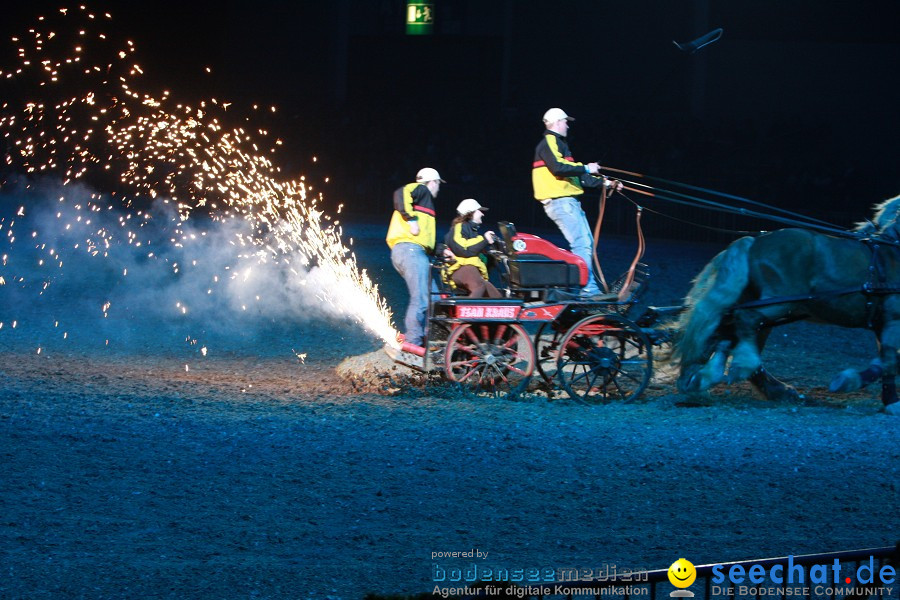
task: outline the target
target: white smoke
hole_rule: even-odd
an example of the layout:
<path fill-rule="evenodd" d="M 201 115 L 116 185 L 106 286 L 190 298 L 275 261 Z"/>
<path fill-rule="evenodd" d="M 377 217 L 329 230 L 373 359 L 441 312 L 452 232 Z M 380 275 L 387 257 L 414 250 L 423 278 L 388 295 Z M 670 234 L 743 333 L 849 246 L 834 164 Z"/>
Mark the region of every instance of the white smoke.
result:
<path fill-rule="evenodd" d="M 83 186 L 47 182 L 4 190 L 0 197 L 0 272 L 4 285 L 0 285 L 0 348 L 109 348 L 122 351 L 202 352 L 213 351 L 286 354 L 312 351 L 323 335 L 351 340 L 352 349 L 375 343 L 345 313 L 340 304 L 322 300 L 335 294 L 330 276 L 298 254 L 286 255 L 279 252 L 244 219 L 216 220 L 196 215 L 181 223 L 174 204 L 158 199 L 146 210 L 119 207 L 110 196 L 99 197 Z"/>

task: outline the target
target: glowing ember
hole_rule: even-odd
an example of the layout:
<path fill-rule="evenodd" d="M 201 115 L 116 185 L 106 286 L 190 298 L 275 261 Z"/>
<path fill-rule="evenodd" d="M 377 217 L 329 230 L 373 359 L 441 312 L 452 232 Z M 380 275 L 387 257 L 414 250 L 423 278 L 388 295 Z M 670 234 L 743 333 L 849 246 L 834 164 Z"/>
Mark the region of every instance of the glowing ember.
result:
<path fill-rule="evenodd" d="M 22 89 L 33 89 L 35 96 L 17 105 L 3 103 L 0 124 L 9 151 L 6 162 L 27 174 L 57 174 L 66 185 L 81 180 L 111 184 L 118 189 L 110 195 L 117 205 L 132 211 L 118 217 L 119 232 L 107 222 L 114 203 L 94 193 L 88 202 L 72 204 L 61 196 L 57 220 L 75 217 L 61 229 L 87 228 L 92 232 L 75 246 L 91 256 L 106 257 L 117 235 L 135 249 L 153 243 L 141 229 L 156 216 L 142 208 L 154 199 L 173 206 L 171 245 L 178 248 L 197 243 L 207 233 L 187 230 L 185 225 L 195 212 L 220 223 L 241 223 L 232 243 L 241 258 L 286 265 L 301 286 L 314 271 L 319 299 L 388 343 L 396 345 L 396 332 L 391 323 L 391 313 L 366 272 L 358 268 L 355 256 L 344 246 L 340 227 L 320 210 L 303 177 L 298 180 L 285 179 L 273 160 L 281 140 L 273 139 L 266 129 L 252 127 L 248 118 L 241 127 L 227 124 L 224 111 L 231 106 L 229 117 L 235 117 L 233 104 L 212 98 L 193 106 L 176 102 L 167 90 L 158 97 L 141 91 L 136 83 L 144 71 L 134 59 L 135 45 L 129 40 L 118 45 L 96 27 L 111 23 L 111 15 L 94 15 L 83 6 L 76 10 L 61 9 L 54 19 L 39 18 L 40 26 L 13 40 L 20 60 L 16 68 L 0 70 L 0 80 L 11 79 Z M 30 237 L 47 261 L 62 269 L 63 261 L 56 249 L 41 244 L 41 231 L 32 231 Z M 15 220 L 0 221 L 0 229 L 11 246 L 16 240 Z M 251 266 L 224 275 L 223 280 L 255 277 Z M 180 300 L 174 307 L 181 314 L 189 313 L 187 304 Z M 104 300 L 101 312 L 106 319 L 112 303 Z M 172 273 L 179 273 L 181 264 L 171 261 Z M 160 249 L 146 253 L 147 259 L 156 259 Z M 25 219 L 24 205 L 15 216 Z M 128 268 L 121 268 L 121 278 L 128 276 Z M 197 267 L 196 258 L 188 266 Z"/>

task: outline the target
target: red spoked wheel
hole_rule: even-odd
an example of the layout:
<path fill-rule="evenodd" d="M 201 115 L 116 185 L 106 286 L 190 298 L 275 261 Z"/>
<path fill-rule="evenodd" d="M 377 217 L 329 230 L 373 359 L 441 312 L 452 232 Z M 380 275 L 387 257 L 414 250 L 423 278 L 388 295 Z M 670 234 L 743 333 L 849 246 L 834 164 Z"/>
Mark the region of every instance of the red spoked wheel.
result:
<path fill-rule="evenodd" d="M 613 400 L 630 401 L 636 399 L 646 388 L 652 375 L 652 357 L 651 344 L 647 335 L 633 322 L 619 315 L 602 314 L 586 317 L 571 327 L 560 343 L 557 361 L 557 376 L 562 386 L 573 399 L 590 403 L 605 403 Z"/>
<path fill-rule="evenodd" d="M 535 355 L 533 343 L 522 326 L 510 323 L 461 323 L 452 330 L 445 351 L 445 370 L 447 377 L 473 393 L 488 393 L 499 396 L 514 396 L 525 390 L 535 368 Z"/>
<path fill-rule="evenodd" d="M 566 331 L 559 331 L 553 322 L 544 322 L 540 327 L 535 335 L 534 342 L 536 357 L 536 366 L 539 373 L 543 379 L 548 385 L 553 386 L 557 368 L 558 351 L 562 337 L 565 335 Z"/>

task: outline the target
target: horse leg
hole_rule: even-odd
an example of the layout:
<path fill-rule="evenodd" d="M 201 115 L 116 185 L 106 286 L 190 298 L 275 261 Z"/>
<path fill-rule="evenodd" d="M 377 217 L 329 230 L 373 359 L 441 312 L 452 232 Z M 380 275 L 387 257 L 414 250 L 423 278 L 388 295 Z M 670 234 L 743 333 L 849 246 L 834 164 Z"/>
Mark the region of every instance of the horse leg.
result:
<path fill-rule="evenodd" d="M 748 379 L 762 367 L 760 354 L 761 348 L 760 341 L 764 342 L 769 333 L 761 334 L 760 325 L 763 321 L 756 310 L 736 310 L 734 316 L 734 331 L 738 341 L 733 350 L 731 363 L 728 370 L 728 383 L 734 383 Z"/>
<path fill-rule="evenodd" d="M 760 367 L 754 374 L 750 376 L 749 381 L 755 390 L 768 400 L 780 402 L 784 401 L 789 402 L 795 402 L 801 398 L 796 389 L 772 376 L 764 367 Z"/>
<path fill-rule="evenodd" d="M 890 297 L 885 303 L 884 310 L 885 314 L 884 327 L 876 335 L 879 346 L 881 364 L 883 368 L 882 381 L 882 402 L 886 413 L 900 416 L 900 403 L 898 399 L 895 380 L 898 370 L 898 358 L 897 351 L 900 346 L 900 315 L 895 304 L 895 297 Z"/>
<path fill-rule="evenodd" d="M 782 402 L 794 402 L 798 401 L 800 396 L 796 389 L 772 376 L 762 365 L 749 377 L 749 381 L 755 390 L 768 400 Z M 757 337 L 757 348 L 761 352 L 772 329 L 770 326 L 759 330 Z"/>
<path fill-rule="evenodd" d="M 881 344 L 881 361 L 884 368 L 882 376 L 882 400 L 885 412 L 892 415 L 900 416 L 900 403 L 898 400 L 895 379 L 897 372 L 897 347 L 885 344 Z"/>
<path fill-rule="evenodd" d="M 897 390 L 896 389 L 895 377 L 888 377 L 886 374 L 882 379 L 882 399 L 884 406 L 884 411 L 888 414 L 896 416 L 900 416 L 900 402 L 898 402 Z"/>
<path fill-rule="evenodd" d="M 697 393 L 705 391 L 725 379 L 725 367 L 731 342 L 726 340 L 721 340 L 707 362 L 702 365 L 694 365 L 685 369 L 684 374 L 679 378 L 678 385 L 679 390 L 686 393 Z"/>
<path fill-rule="evenodd" d="M 846 369 L 833 378 L 829 386 L 829 391 L 843 393 L 855 391 L 863 388 L 873 382 L 882 378 L 884 371 L 880 358 L 875 358 L 870 363 L 868 368 L 864 370 L 852 369 L 853 368 Z"/>

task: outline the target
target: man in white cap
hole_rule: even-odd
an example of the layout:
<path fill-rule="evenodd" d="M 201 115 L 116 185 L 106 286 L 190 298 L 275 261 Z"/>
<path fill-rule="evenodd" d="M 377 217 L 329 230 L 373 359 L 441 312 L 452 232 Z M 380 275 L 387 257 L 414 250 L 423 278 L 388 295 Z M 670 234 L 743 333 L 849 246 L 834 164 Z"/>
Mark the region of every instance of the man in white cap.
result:
<path fill-rule="evenodd" d="M 404 185 L 395 191 L 393 197 L 394 209 L 385 241 L 391 249 L 392 264 L 405 280 L 410 295 L 410 299 L 404 322 L 406 342 L 418 346 L 423 346 L 426 323 L 429 295 L 431 289 L 430 256 L 434 251 L 436 242 L 435 209 L 434 200 L 438 194 L 442 180 L 437 170 L 427 167 L 419 170 L 415 182 Z"/>
<path fill-rule="evenodd" d="M 593 236 L 578 197 L 584 193 L 584 187 L 597 188 L 604 186 L 621 189 L 621 184 L 600 175 L 600 165 L 595 162 L 584 164 L 573 159 L 567 140 L 569 122 L 575 120 L 559 108 L 551 108 L 544 113 L 543 120 L 545 130 L 542 138 L 536 147 L 532 173 L 534 197 L 543 204 L 545 212 L 557 225 L 568 242 L 572 252 L 584 260 L 588 269 L 588 282 L 580 294 L 585 298 L 593 298 L 601 294 L 593 273 L 592 256 Z"/>

